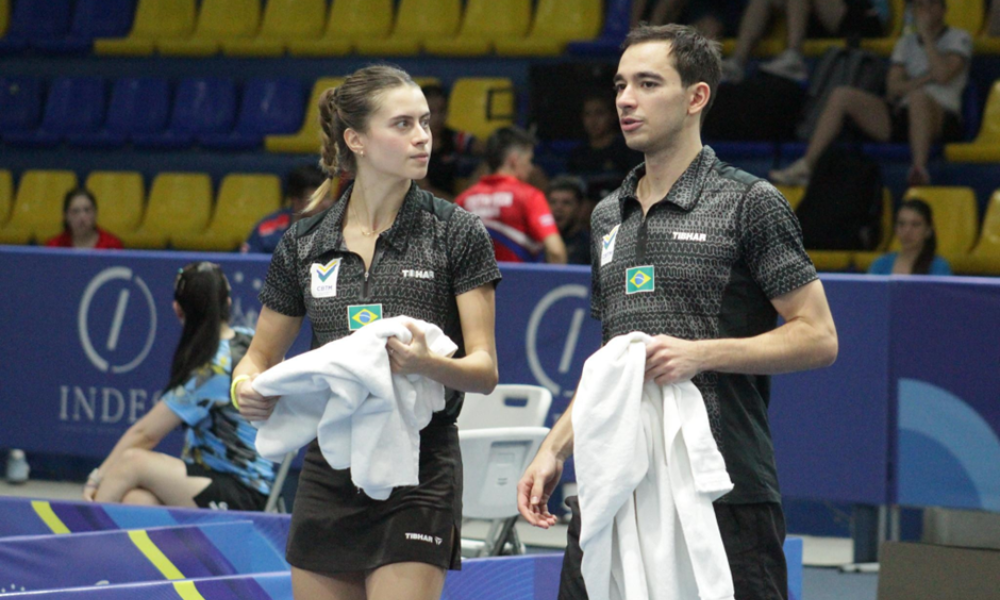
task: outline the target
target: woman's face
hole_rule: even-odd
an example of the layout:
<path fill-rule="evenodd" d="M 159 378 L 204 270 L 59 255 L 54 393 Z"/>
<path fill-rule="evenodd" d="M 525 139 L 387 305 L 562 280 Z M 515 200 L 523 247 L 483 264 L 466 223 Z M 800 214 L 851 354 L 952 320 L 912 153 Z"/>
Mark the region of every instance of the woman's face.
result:
<path fill-rule="evenodd" d="M 88 197 L 83 195 L 77 195 L 71 199 L 66 211 L 65 216 L 66 222 L 73 235 L 85 235 L 93 232 L 96 226 L 96 209 L 94 205 Z"/>
<path fill-rule="evenodd" d="M 901 247 L 905 250 L 919 250 L 930 237 L 933 232 L 928 223 L 920 213 L 912 209 L 902 208 L 897 215 L 895 227 L 895 233 L 900 243 Z"/>
<path fill-rule="evenodd" d="M 386 91 L 382 96 L 377 109 L 369 117 L 367 131 L 360 135 L 365 158 L 370 166 L 380 173 L 405 179 L 419 180 L 426 177 L 431 149 L 430 113 L 426 99 L 418 86 L 402 85 Z"/>

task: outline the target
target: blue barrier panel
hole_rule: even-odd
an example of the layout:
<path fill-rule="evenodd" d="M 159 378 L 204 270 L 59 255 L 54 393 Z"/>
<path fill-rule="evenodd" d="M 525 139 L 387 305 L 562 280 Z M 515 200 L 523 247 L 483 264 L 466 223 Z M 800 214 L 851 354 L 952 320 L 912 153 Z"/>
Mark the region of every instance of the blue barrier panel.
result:
<path fill-rule="evenodd" d="M 175 600 L 199 598 L 205 600 L 293 600 L 290 575 L 286 572 L 251 576 L 238 576 L 163 582 L 152 582 L 122 585 L 106 585 L 45 591 L 32 593 L 28 592 L 8 594 L 3 598 L 29 598 L 33 600 L 134 600 L 138 598 L 145 600 Z"/>
<path fill-rule="evenodd" d="M 932 505 L 1000 511 L 1000 352 L 1000 281 L 965 278 L 950 279 L 947 283 L 931 279 L 892 280 L 893 328 L 893 369 L 898 381 L 898 504 L 924 506 Z"/>

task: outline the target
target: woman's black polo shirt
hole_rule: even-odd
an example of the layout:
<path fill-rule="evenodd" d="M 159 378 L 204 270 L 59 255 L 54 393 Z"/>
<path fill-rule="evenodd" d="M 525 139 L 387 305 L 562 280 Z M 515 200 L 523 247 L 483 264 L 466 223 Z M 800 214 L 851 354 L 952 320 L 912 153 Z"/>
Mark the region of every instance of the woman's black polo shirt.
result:
<path fill-rule="evenodd" d="M 635 188 L 645 172 L 642 164 L 631 172 L 618 190 L 600 202 L 592 217 L 592 315 L 601 320 L 603 341 L 634 331 L 693 340 L 752 337 L 776 328 L 778 314 L 769 300 L 817 280 L 817 273 L 802 245 L 800 226 L 787 201 L 772 185 L 718 160 L 712 148 L 705 146 L 665 198 L 651 208 L 644 219 Z M 767 414 L 770 377 L 706 372 L 692 379 L 705 399 L 713 432 L 736 488 L 721 501 L 736 503 L 781 501 Z"/>
<path fill-rule="evenodd" d="M 259 299 L 264 306 L 287 316 L 308 316 L 312 325 L 314 348 L 349 335 L 354 330 L 377 319 L 404 315 L 436 324 L 459 346 L 457 357 L 464 356 L 464 341 L 455 297 L 488 283 L 498 283 L 501 277 L 495 258 L 492 241 L 478 217 L 419 188 L 414 183 L 408 192 L 392 227 L 378 237 L 371 266 L 367 275 L 362 258 L 346 249 L 341 231 L 351 188 L 328 210 L 299 222 L 285 233 L 274 254 Z M 448 388 L 446 409 L 435 415 L 434 422 L 454 422 L 461 409 L 462 393 Z"/>

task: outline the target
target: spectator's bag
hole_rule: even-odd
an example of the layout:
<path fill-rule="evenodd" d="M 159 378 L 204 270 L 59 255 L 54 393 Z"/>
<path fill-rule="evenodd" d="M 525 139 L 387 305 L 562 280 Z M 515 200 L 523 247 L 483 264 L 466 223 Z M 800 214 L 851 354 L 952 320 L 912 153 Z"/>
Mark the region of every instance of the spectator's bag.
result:
<path fill-rule="evenodd" d="M 873 250 L 879 245 L 881 228 L 883 184 L 880 166 L 877 162 L 855 150 L 850 150 L 834 145 L 827 149 L 817 162 L 803 198 L 796 211 L 802 229 L 804 246 L 811 250 Z"/>
<path fill-rule="evenodd" d="M 790 141 L 795 139 L 795 121 L 788 116 L 802 113 L 805 97 L 805 91 L 802 85 L 789 79 L 758 71 L 755 75 L 737 84 L 725 83 L 718 86 L 718 95 L 705 120 L 702 131 L 703 139 L 729 141 Z"/>
<path fill-rule="evenodd" d="M 834 47 L 826 51 L 817 64 L 812 74 L 806 97 L 801 120 L 796 130 L 797 137 L 805 142 L 810 139 L 829 96 L 838 86 L 849 86 L 881 96 L 884 92 L 888 69 L 884 60 L 875 54 L 855 48 L 842 48 Z"/>

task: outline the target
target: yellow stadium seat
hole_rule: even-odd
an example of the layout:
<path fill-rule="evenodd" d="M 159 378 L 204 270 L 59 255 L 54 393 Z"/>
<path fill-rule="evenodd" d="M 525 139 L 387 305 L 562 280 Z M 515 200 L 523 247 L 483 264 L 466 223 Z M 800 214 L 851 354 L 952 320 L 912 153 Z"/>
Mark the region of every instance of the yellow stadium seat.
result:
<path fill-rule="evenodd" d="M 236 39 L 223 41 L 223 53 L 228 56 L 282 56 L 291 40 L 316 40 L 322 34 L 326 17 L 326 0 L 268 0 L 259 33 L 252 39 Z"/>
<path fill-rule="evenodd" d="M 423 43 L 427 40 L 453 37 L 457 32 L 462 11 L 461 0 L 400 0 L 397 16 L 392 33 L 384 39 L 359 39 L 355 45 L 356 52 L 367 55 L 392 56 L 414 55 L 419 53 Z"/>
<path fill-rule="evenodd" d="M 207 174 L 193 173 L 161 173 L 153 181 L 145 214 L 141 225 L 135 231 L 124 233 L 121 237 L 126 248 L 136 248 L 159 249 L 165 248 L 175 235 L 185 232 L 200 231 L 204 230 L 208 224 L 211 212 L 212 198 L 211 180 Z"/>
<path fill-rule="evenodd" d="M 986 9 L 984 0 L 947 0 L 947 11 L 945 17 L 946 24 L 952 27 L 965 30 L 974 38 L 982 31 L 985 19 L 985 13 Z"/>
<path fill-rule="evenodd" d="M 487 54 L 492 50 L 497 40 L 522 38 L 527 34 L 531 19 L 531 0 L 469 0 L 464 13 L 461 27 L 457 36 L 449 39 L 430 39 L 423 46 L 428 53 L 445 56 L 471 56 Z"/>
<path fill-rule="evenodd" d="M 23 173 L 18 186 L 10 219 L 0 230 L 0 244 L 26 244 L 33 240 L 42 245 L 50 238 L 58 234 L 63 228 L 63 204 L 66 193 L 78 186 L 77 176 L 72 171 L 56 170 L 30 170 Z"/>
<path fill-rule="evenodd" d="M 323 36 L 314 40 L 291 40 L 288 44 L 288 52 L 294 56 L 340 56 L 350 53 L 356 40 L 366 39 L 373 40 L 385 38 L 392 29 L 394 0 L 334 0 Z"/>
<path fill-rule="evenodd" d="M 793 186 L 775 185 L 776 189 L 786 198 L 793 211 L 797 208 L 803 197 L 805 192 L 805 186 Z"/>
<path fill-rule="evenodd" d="M 115 172 L 111 171 L 96 171 L 89 174 L 84 186 L 94 194 L 98 207 L 98 225 L 118 236 L 134 231 L 139 225 L 142 219 L 144 199 L 144 183 L 140 173 L 128 171 Z"/>
<path fill-rule="evenodd" d="M 10 215 L 11 209 L 13 202 L 13 180 L 11 172 L 6 170 L 0 170 L 0 228 L 6 223 Z"/>
<path fill-rule="evenodd" d="M 555 56 L 561 54 L 569 42 L 595 39 L 599 34 L 603 23 L 602 2 L 598 0 L 539 0 L 529 34 L 526 38 L 498 40 L 495 45 L 497 54 L 505 56 Z"/>
<path fill-rule="evenodd" d="M 271 152 L 300 153 L 318 153 L 320 148 L 319 125 L 319 109 L 318 104 L 320 96 L 327 89 L 339 86 L 345 78 L 321 78 L 315 82 L 306 110 L 306 115 L 302 127 L 299 132 L 289 135 L 270 135 L 265 137 L 265 148 Z"/>
<path fill-rule="evenodd" d="M 6 32 L 9 22 L 10 0 L 0 0 L 0 37 L 2 37 Z"/>
<path fill-rule="evenodd" d="M 197 12 L 195 0 L 139 0 L 132 29 L 127 37 L 120 39 L 97 39 L 94 43 L 95 54 L 102 55 L 137 56 L 148 56 L 152 54 L 157 40 L 163 38 L 182 38 L 191 35 L 194 30 Z"/>
<path fill-rule="evenodd" d="M 970 187 L 941 187 L 929 186 L 909 188 L 904 196 L 904 200 L 918 198 L 927 202 L 932 209 L 937 240 L 937 253 L 950 261 L 960 261 L 968 255 L 978 233 L 978 218 L 975 194 Z M 874 260 L 880 256 L 881 252 L 867 253 L 855 254 L 855 265 L 859 270 L 866 271 Z M 893 237 L 886 251 L 899 251 L 899 241 Z"/>
<path fill-rule="evenodd" d="M 210 56 L 218 53 L 224 40 L 232 40 L 249 39 L 256 34 L 260 25 L 260 0 L 202 0 L 196 27 L 191 37 L 162 38 L 157 41 L 157 49 L 162 56 Z"/>
<path fill-rule="evenodd" d="M 450 93 L 447 125 L 454 129 L 471 133 L 480 138 L 486 138 L 495 130 L 501 127 L 513 124 L 516 109 L 515 90 L 511 80 L 503 78 L 461 78 L 454 83 Z"/>
<path fill-rule="evenodd" d="M 1000 189 L 993 193 L 985 214 L 981 233 L 977 243 L 967 257 L 956 257 L 952 262 L 952 267 L 955 272 L 961 273 L 1000 276 Z"/>
<path fill-rule="evenodd" d="M 778 54 L 786 49 L 787 45 L 787 24 L 784 16 L 778 16 L 768 31 L 764 36 L 756 45 L 752 51 L 752 55 L 758 57 L 770 57 Z M 736 46 L 736 38 L 729 38 L 722 41 L 722 53 L 727 56 L 732 54 L 735 50 Z"/>
<path fill-rule="evenodd" d="M 945 145 L 945 155 L 948 160 L 954 162 L 962 162 L 985 163 L 1000 162 L 1000 79 L 993 83 L 984 112 L 979 133 L 971 143 L 953 143 Z"/>
<path fill-rule="evenodd" d="M 231 251 L 239 247 L 246 238 L 253 227 L 262 217 L 278 209 L 281 203 L 281 181 L 276 175 L 233 174 L 225 177 L 221 184 L 212 220 L 206 229 L 200 232 L 177 233 L 172 239 L 173 246 L 178 249 L 212 251 Z"/>

